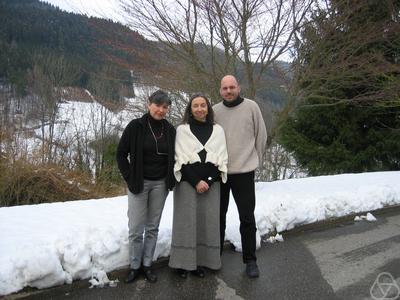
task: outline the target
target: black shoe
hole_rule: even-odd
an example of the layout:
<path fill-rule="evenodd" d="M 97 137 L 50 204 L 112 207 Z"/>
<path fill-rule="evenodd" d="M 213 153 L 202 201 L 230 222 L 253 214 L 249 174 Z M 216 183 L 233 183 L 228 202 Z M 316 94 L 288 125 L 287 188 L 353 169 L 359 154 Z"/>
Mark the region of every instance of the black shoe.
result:
<path fill-rule="evenodd" d="M 246 273 L 249 278 L 255 278 L 259 277 L 259 271 L 258 267 L 256 263 L 256 261 L 249 261 L 246 265 Z"/>
<path fill-rule="evenodd" d="M 176 269 L 177 272 L 179 276 L 180 277 L 184 279 L 188 278 L 187 277 L 188 271 L 183 269 Z"/>
<path fill-rule="evenodd" d="M 149 267 L 143 266 L 144 275 L 147 280 L 151 283 L 155 283 L 157 281 L 157 277 L 155 273 L 153 271 L 151 267 Z"/>
<path fill-rule="evenodd" d="M 197 267 L 197 269 L 193 271 L 191 271 L 192 274 L 200 278 L 204 278 L 205 276 L 205 272 L 203 268 L 201 267 Z"/>
<path fill-rule="evenodd" d="M 124 281 L 126 283 L 130 283 L 132 282 L 140 275 L 141 271 L 140 269 L 131 269 Z"/>

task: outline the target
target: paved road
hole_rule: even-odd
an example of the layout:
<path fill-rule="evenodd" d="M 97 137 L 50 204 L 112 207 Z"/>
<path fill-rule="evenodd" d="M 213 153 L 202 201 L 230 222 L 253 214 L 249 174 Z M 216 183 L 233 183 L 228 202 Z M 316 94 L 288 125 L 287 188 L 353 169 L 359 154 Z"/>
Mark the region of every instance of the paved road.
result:
<path fill-rule="evenodd" d="M 163 263 L 159 263 L 156 270 L 159 278 L 157 284 L 151 284 L 142 279 L 128 285 L 120 283 L 115 287 L 89 289 L 88 281 L 80 281 L 70 285 L 35 292 L 23 293 L 7 297 L 6 299 L 92 299 L 258 299 L 353 299 L 400 299 L 400 235 L 400 210 L 393 210 L 377 216 L 378 222 L 359 222 L 347 221 L 332 226 L 286 235 L 284 242 L 275 244 L 263 243 L 261 249 L 257 252 L 259 265 L 262 272 L 260 278 L 251 280 L 245 276 L 240 254 L 228 249 L 223 253 L 223 269 L 214 273 L 208 272 L 206 278 L 202 279 L 190 276 L 187 280 L 180 279 Z M 126 271 L 112 273 L 111 279 L 118 278 L 122 281 Z M 386 298 L 382 293 L 386 293 Z"/>

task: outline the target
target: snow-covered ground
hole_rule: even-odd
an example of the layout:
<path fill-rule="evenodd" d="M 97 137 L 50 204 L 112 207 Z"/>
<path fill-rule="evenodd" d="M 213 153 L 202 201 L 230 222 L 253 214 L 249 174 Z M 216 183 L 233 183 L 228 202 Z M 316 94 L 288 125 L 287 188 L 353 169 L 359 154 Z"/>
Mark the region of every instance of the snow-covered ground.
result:
<path fill-rule="evenodd" d="M 9 147 L 14 148 L 21 157 L 36 159 L 37 153 L 41 153 L 43 145 L 43 139 L 47 143 L 52 142 L 52 156 L 55 163 L 69 161 L 72 166 L 75 163 L 74 158 L 81 156 L 83 161 L 87 162 L 90 169 L 95 173 L 95 165 L 93 159 L 95 156 L 95 151 L 93 147 L 93 142 L 115 135 L 120 135 L 127 124 L 133 119 L 141 116 L 147 109 L 147 100 L 149 95 L 158 88 L 154 86 L 147 86 L 136 83 L 133 86 L 136 98 L 126 98 L 126 105 L 124 109 L 120 111 L 114 112 L 108 109 L 100 103 L 86 90 L 85 91 L 88 95 L 89 101 L 86 102 L 82 101 L 64 100 L 59 103 L 55 118 L 54 127 L 51 135 L 50 122 L 41 123 L 39 119 L 28 119 L 27 116 L 30 112 L 25 106 L 22 110 L 24 113 L 17 114 L 18 108 L 18 99 L 11 100 L 10 119 L 15 118 L 15 122 L 20 130 L 15 131 L 13 141 L 9 141 L 13 146 L 1 145 L 3 148 Z M 29 101 L 28 97 L 25 101 Z"/>
<path fill-rule="evenodd" d="M 124 110 L 114 113 L 101 104 L 86 90 L 93 102 L 67 101 L 61 102 L 58 110 L 54 132 L 55 137 L 60 137 L 60 139 L 69 139 L 73 138 L 77 139 L 80 136 L 85 135 L 92 140 L 99 137 L 101 129 L 104 135 L 115 133 L 118 129 L 123 128 L 128 124 L 131 119 L 138 117 L 146 110 L 146 102 L 148 97 L 157 87 L 149 87 L 136 84 L 135 87 L 136 98 L 126 98 L 127 105 Z M 45 126 L 45 135 L 48 140 L 49 129 L 48 126 Z M 36 130 L 37 137 L 41 135 L 41 127 Z"/>
<path fill-rule="evenodd" d="M 0 208 L 0 295 L 16 292 L 27 286 L 42 288 L 69 283 L 76 279 L 87 279 L 93 276 L 99 278 L 106 272 L 123 267 L 128 265 L 127 195 L 113 198 L 14 207 Z M 256 184 L 257 203 L 255 212 L 258 244 L 260 246 L 261 236 L 278 233 L 300 225 L 360 212 L 364 212 L 400 203 L 400 171 L 337 175 L 286 180 L 267 183 L 263 182 Z M 159 236 L 154 259 L 168 255 L 170 250 L 173 205 L 172 192 L 167 199 L 160 226 Z M 227 219 L 226 238 L 232 242 L 239 252 L 241 248 L 238 215 L 233 199 L 231 199 Z M 371 217 L 359 218 L 364 221 L 373 220 Z M 273 240 L 283 240 L 277 234 Z"/>

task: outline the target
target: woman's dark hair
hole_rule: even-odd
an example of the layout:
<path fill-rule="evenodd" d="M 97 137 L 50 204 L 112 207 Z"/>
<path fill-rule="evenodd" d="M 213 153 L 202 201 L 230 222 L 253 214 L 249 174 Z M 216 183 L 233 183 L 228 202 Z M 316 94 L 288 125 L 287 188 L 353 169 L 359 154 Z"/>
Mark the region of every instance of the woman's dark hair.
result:
<path fill-rule="evenodd" d="M 200 93 L 194 93 L 196 94 L 192 94 L 186 107 L 184 115 L 182 121 L 183 125 L 188 123 L 193 119 L 193 115 L 191 110 L 191 106 L 194 99 L 200 97 L 205 99 L 207 104 L 208 112 L 207 116 L 206 117 L 206 123 L 210 124 L 214 124 L 214 112 L 212 108 L 211 104 L 207 97 L 204 94 Z"/>
<path fill-rule="evenodd" d="M 151 94 L 148 99 L 150 103 L 159 104 L 164 104 L 171 105 L 172 102 L 167 93 L 161 90 L 158 90 Z"/>

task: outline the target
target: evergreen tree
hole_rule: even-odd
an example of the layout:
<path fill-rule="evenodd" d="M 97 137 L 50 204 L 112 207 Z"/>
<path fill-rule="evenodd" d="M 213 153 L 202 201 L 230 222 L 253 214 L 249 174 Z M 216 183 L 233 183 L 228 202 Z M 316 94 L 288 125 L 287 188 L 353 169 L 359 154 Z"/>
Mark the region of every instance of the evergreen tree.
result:
<path fill-rule="evenodd" d="M 282 123 L 280 134 L 281 143 L 293 154 L 301 166 L 307 169 L 311 175 L 332 174 L 348 172 L 359 172 L 383 170 L 400 170 L 400 16 L 399 12 L 400 1 L 392 0 L 383 1 L 373 0 L 333 0 L 323 9 L 319 7 L 314 12 L 309 23 L 304 29 L 295 68 L 295 93 L 296 105 Z"/>

